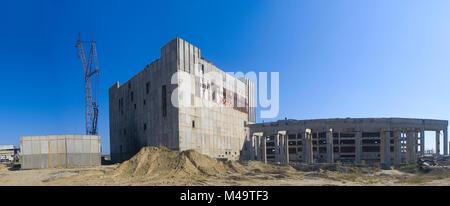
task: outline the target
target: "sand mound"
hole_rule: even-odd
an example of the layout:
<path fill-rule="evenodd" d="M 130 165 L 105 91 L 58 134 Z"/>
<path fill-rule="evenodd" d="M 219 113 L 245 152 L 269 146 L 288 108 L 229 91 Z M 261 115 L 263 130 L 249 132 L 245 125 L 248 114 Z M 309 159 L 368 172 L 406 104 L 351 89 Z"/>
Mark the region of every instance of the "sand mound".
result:
<path fill-rule="evenodd" d="M 242 172 L 245 170 L 243 166 L 236 162 L 230 161 L 224 162 L 216 160 L 205 155 L 203 155 L 193 150 L 183 151 L 184 152 L 175 151 L 154 147 L 144 147 L 134 156 L 131 159 L 124 162 L 114 171 L 115 174 L 125 176 L 136 177 L 161 178 L 159 177 L 177 178 L 209 176 L 219 176 L 236 172 Z"/>

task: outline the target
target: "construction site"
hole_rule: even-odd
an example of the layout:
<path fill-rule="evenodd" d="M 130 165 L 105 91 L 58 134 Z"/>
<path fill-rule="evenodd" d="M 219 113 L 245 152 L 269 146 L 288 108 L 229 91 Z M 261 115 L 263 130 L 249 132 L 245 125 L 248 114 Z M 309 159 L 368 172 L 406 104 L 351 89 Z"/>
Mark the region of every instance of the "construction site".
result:
<path fill-rule="evenodd" d="M 161 48 L 161 57 L 149 64 L 139 73 L 123 84 L 117 82 L 109 88 L 109 122 L 111 161 L 102 163 L 100 138 L 97 128 L 99 110 L 97 78 L 99 74 L 95 41 L 84 42 L 79 39 L 77 45 L 85 76 L 86 135 L 76 135 L 24 136 L 20 138 L 20 152 L 16 164 L 0 165 L 0 185 L 7 185 L 450 185 L 450 164 L 447 120 L 396 118 L 361 118 L 298 120 L 287 119 L 274 122 L 256 123 L 256 89 L 254 83 L 246 78 L 239 78 L 229 75 L 201 56 L 201 50 L 183 39 L 176 37 Z M 427 131 L 435 132 L 436 147 L 433 154 L 425 151 L 425 144 Z M 91 48 L 87 59 L 84 54 L 82 43 L 88 43 Z M 177 105 L 172 102 L 175 98 Z"/>
<path fill-rule="evenodd" d="M 91 166 L 99 166 L 101 163 L 101 146 L 100 137 L 98 134 L 97 126 L 99 109 L 98 101 L 99 85 L 98 79 L 99 73 L 96 45 L 95 41 L 82 41 L 80 32 L 75 45 L 77 49 L 77 56 L 80 58 L 84 76 L 85 108 L 85 135 L 75 135 L 71 134 L 57 135 L 23 136 L 20 137 L 20 148 L 16 158 L 12 158 L 6 165 L 13 168 L 29 169 L 52 168 Z M 87 45 L 88 57 L 86 58 L 85 48 Z"/>
<path fill-rule="evenodd" d="M 8 168 L 0 165 L 0 181 L 1 185 L 15 186 L 19 185 L 60 186 L 137 186 L 141 185 L 158 186 L 167 186 L 171 185 L 180 186 L 407 186 L 411 185 L 448 186 L 450 182 L 449 161 L 428 159 L 419 164 L 406 165 L 397 169 L 385 170 L 379 168 L 340 164 L 326 164 L 322 163 L 308 164 L 293 162 L 287 165 L 264 163 L 260 161 L 239 161 L 231 160 L 227 161 L 219 160 L 201 154 L 194 150 L 178 151 L 155 147 L 143 147 L 136 155 L 120 164 L 82 167 L 73 167 L 38 169 L 27 170 Z"/>

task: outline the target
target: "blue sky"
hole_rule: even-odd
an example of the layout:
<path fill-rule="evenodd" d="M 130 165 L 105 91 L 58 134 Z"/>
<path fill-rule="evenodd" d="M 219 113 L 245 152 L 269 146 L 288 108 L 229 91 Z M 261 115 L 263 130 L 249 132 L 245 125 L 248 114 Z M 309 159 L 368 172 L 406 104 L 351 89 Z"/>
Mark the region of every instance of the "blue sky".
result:
<path fill-rule="evenodd" d="M 84 134 L 84 87 L 82 67 L 75 48 L 78 32 L 87 40 L 96 40 L 101 71 L 99 132 L 102 137 L 103 153 L 109 153 L 108 88 L 117 81 L 124 82 L 160 56 L 160 47 L 178 35 L 202 49 L 202 55 L 223 70 L 229 72 L 241 71 L 270 72 L 280 72 L 280 113 L 276 119 L 292 118 L 299 119 L 361 117 L 398 117 L 450 119 L 450 1 L 379 0 L 367 1 L 298 0 L 262 1 L 93 1 L 16 1 L 3 2 L 0 8 L 0 67 L 2 76 L 0 83 L 0 144 L 19 144 L 19 137 L 27 135 Z M 427 133 L 427 148 L 434 148 L 434 133 Z"/>

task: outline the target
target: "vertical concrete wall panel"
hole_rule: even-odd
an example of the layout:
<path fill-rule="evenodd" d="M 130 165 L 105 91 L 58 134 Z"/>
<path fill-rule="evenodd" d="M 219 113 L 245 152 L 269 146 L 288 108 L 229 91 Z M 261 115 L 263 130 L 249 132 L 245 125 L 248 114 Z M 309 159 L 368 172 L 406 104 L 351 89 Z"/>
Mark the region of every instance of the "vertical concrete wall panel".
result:
<path fill-rule="evenodd" d="M 59 135 L 57 136 L 27 136 L 21 137 L 21 149 L 22 147 L 21 155 L 22 167 L 23 169 L 46 168 L 80 166 L 99 165 L 101 163 L 100 142 L 100 136 L 72 135 Z"/>
<path fill-rule="evenodd" d="M 22 141 L 21 144 L 21 151 L 23 151 L 22 154 L 28 155 L 32 154 L 32 142 L 30 141 Z"/>
<path fill-rule="evenodd" d="M 31 154 L 39 154 L 39 155 L 41 154 L 40 141 L 38 140 L 31 140 L 32 149 L 31 150 Z"/>
<path fill-rule="evenodd" d="M 66 141 L 63 139 L 57 139 L 57 153 L 66 153 Z"/>
<path fill-rule="evenodd" d="M 100 144 L 98 139 L 91 139 L 90 142 L 91 145 L 90 150 L 91 148 L 90 153 L 101 153 L 100 148 Z"/>
<path fill-rule="evenodd" d="M 89 139 L 83 139 L 82 142 L 82 152 L 80 153 L 90 153 L 91 149 L 91 141 L 89 136 Z"/>

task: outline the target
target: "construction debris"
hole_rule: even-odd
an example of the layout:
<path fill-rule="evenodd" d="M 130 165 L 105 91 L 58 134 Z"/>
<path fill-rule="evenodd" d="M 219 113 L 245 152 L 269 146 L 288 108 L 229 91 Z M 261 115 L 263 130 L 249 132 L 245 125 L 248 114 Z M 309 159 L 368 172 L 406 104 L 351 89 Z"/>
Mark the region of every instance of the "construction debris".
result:
<path fill-rule="evenodd" d="M 425 156 L 418 158 L 418 161 L 417 161 L 419 169 L 423 172 L 426 173 L 430 172 L 434 170 L 450 170 L 450 166 L 438 164 L 438 161 L 434 160 L 437 159 L 433 156 Z"/>

